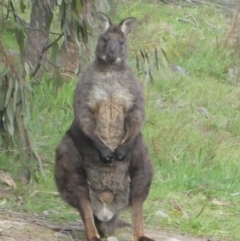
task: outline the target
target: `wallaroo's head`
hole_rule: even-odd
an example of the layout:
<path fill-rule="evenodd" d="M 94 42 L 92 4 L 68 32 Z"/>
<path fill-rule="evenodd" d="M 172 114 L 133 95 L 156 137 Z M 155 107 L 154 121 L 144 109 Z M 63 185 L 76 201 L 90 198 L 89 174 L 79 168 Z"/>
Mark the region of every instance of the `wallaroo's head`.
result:
<path fill-rule="evenodd" d="M 132 17 L 127 18 L 123 20 L 117 25 L 112 24 L 111 21 L 108 16 L 101 12 L 98 13 L 98 18 L 99 26 L 101 33 L 99 37 L 96 49 L 96 56 L 99 61 L 112 65 L 115 65 L 120 63 L 125 60 L 127 53 L 127 42 L 126 44 L 128 34 L 131 30 L 133 26 L 136 21 L 136 19 Z"/>

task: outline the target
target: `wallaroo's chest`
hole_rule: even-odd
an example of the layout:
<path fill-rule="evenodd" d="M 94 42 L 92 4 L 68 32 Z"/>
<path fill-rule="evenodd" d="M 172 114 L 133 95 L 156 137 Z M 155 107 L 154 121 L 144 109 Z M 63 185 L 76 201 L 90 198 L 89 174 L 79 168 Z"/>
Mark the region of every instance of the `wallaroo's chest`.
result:
<path fill-rule="evenodd" d="M 125 117 L 127 113 L 131 108 L 133 106 L 134 98 L 130 91 L 127 75 L 116 72 L 100 72 L 100 73 L 93 75 L 93 84 L 88 97 L 88 105 L 91 111 L 94 115 L 96 119 L 95 131 L 103 142 L 112 150 L 115 150 L 122 142 L 126 133 L 124 127 L 125 127 L 124 123 Z"/>
<path fill-rule="evenodd" d="M 111 71 L 109 72 L 104 72 L 96 73 L 93 75 L 94 83 L 90 92 L 89 99 L 89 104 L 93 106 L 97 104 L 98 106 L 101 102 L 105 102 L 107 101 L 109 105 L 118 105 L 124 107 L 124 109 L 129 109 L 132 105 L 133 100 L 134 96 L 130 93 L 128 86 L 128 79 L 126 75 L 118 72 Z"/>

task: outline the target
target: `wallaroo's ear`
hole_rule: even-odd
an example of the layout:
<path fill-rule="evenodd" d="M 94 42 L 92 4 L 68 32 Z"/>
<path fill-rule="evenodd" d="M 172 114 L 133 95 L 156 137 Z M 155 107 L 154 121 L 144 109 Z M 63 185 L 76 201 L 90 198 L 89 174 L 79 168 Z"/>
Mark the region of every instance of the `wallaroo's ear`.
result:
<path fill-rule="evenodd" d="M 97 12 L 99 13 L 97 14 L 98 20 L 99 28 L 101 32 L 105 32 L 112 24 L 108 16 L 105 14 L 101 12 Z"/>
<path fill-rule="evenodd" d="M 131 31 L 137 20 L 137 19 L 133 17 L 129 17 L 131 18 L 124 19 L 119 25 L 122 32 L 126 35 Z"/>

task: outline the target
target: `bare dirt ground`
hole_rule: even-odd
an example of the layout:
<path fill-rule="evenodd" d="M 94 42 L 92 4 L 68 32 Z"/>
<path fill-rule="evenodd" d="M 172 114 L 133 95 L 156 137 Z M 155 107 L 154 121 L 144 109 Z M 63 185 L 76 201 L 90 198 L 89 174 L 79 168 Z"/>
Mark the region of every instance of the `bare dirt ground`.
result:
<path fill-rule="evenodd" d="M 12 211 L 0 210 L 0 241 L 84 241 L 84 230 L 81 222 L 70 223 L 64 224 L 55 223 L 49 220 L 43 216 L 32 216 L 22 213 L 14 212 Z M 167 232 L 159 230 L 146 230 L 146 234 L 157 241 L 221 241 L 219 240 L 214 240 L 206 238 L 194 237 L 179 234 L 172 232 Z M 130 240 L 131 234 L 131 229 L 121 229 L 116 236 L 118 237 L 118 240 L 126 241 Z"/>

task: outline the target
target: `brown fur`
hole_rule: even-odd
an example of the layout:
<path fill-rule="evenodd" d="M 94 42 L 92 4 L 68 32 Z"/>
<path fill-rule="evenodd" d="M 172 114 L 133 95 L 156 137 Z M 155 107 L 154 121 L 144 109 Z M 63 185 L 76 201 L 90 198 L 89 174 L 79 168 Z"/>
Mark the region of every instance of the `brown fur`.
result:
<path fill-rule="evenodd" d="M 71 205 L 79 210 L 86 229 L 86 237 L 88 241 L 99 241 L 99 236 L 107 236 L 114 233 L 116 228 L 121 226 L 124 222 L 116 218 L 120 212 L 130 206 L 132 210 L 132 223 L 133 241 L 152 241 L 144 235 L 143 228 L 142 205 L 148 194 L 152 178 L 152 166 L 143 140 L 140 131 L 141 127 L 144 122 L 144 103 L 141 85 L 125 61 L 126 57 L 126 37 L 135 19 L 129 18 L 124 20 L 118 25 L 112 25 L 106 14 L 100 14 L 100 22 L 103 29 L 99 37 L 96 49 L 96 58 L 83 74 L 76 88 L 74 100 L 74 110 L 75 118 L 56 150 L 55 169 L 55 181 L 62 198 Z"/>

